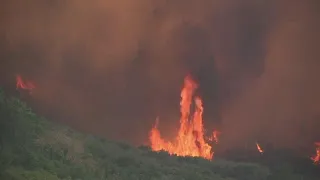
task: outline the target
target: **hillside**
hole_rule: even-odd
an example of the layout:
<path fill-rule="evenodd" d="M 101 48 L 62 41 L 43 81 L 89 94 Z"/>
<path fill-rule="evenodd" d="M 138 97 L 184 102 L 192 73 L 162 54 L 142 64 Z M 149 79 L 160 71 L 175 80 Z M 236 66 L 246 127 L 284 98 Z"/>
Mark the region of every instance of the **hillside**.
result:
<path fill-rule="evenodd" d="M 269 167 L 255 163 L 234 162 L 216 158 L 212 161 L 208 161 L 200 158 L 195 158 L 171 156 L 164 152 L 153 152 L 147 147 L 133 147 L 123 143 L 110 141 L 90 135 L 83 134 L 64 126 L 56 124 L 34 114 L 28 106 L 17 98 L 12 97 L 8 97 L 0 89 L 0 179 L 3 180 L 139 180 L 253 180 L 279 180 L 288 179 L 293 180 L 298 179 L 310 180 L 319 178 L 297 172 L 290 166 Z"/>

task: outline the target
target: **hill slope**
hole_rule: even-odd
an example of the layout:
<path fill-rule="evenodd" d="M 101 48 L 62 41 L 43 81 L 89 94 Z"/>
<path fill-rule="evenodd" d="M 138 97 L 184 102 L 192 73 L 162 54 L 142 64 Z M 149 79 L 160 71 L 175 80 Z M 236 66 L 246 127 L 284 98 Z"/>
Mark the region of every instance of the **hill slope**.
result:
<path fill-rule="evenodd" d="M 170 156 L 164 152 L 154 153 L 147 147 L 136 148 L 126 144 L 117 142 L 111 142 L 101 138 L 79 133 L 69 128 L 52 123 L 34 114 L 27 105 L 16 98 L 10 98 L 5 96 L 4 92 L 0 90 L 0 179 L 7 180 L 139 180 L 231 180 L 242 180 L 291 179 L 291 180 L 304 178 L 301 175 L 295 174 L 288 168 L 280 168 L 281 170 L 276 171 L 258 164 L 233 162 L 217 159 L 211 162 L 200 158 L 194 158 Z"/>

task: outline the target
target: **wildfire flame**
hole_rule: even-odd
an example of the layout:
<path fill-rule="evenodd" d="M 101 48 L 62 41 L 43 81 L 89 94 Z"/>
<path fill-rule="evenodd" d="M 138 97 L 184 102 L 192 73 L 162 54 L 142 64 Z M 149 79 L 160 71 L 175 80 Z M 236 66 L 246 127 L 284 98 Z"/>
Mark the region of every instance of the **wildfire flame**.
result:
<path fill-rule="evenodd" d="M 195 109 L 193 114 L 191 117 L 191 106 L 193 98 L 194 92 L 198 86 L 189 75 L 184 80 L 184 86 L 181 92 L 180 111 L 181 112 L 180 127 L 177 136 L 173 142 L 168 142 L 162 139 L 158 127 L 159 120 L 157 117 L 156 121 L 155 126 L 151 129 L 149 138 L 151 143 L 152 150 L 157 151 L 163 150 L 168 152 L 170 154 L 174 154 L 179 156 L 183 156 L 202 157 L 206 159 L 212 159 L 213 155 L 212 148 L 205 140 L 204 136 L 204 132 L 202 116 L 203 112 L 202 100 L 198 97 L 194 97 Z"/>
<path fill-rule="evenodd" d="M 177 135 L 173 142 L 169 142 L 162 139 L 158 126 L 159 122 L 159 118 L 157 118 L 154 127 L 151 129 L 149 138 L 151 145 L 152 151 L 159 151 L 163 150 L 168 152 L 170 155 L 174 154 L 180 156 L 185 156 L 200 157 L 211 160 L 213 157 L 214 153 L 211 146 L 205 141 L 204 133 L 203 122 L 202 116 L 204 108 L 203 109 L 202 101 L 200 97 L 195 97 L 193 100 L 194 93 L 198 86 L 189 75 L 184 80 L 184 86 L 181 92 L 180 110 L 181 114 L 180 123 L 180 127 Z M 20 75 L 16 75 L 16 88 L 26 90 L 32 93 L 32 91 L 37 86 L 31 81 L 24 81 Z M 315 142 L 316 150 L 316 154 L 310 158 L 315 164 L 320 164 L 320 142 Z M 212 136 L 208 138 L 208 140 L 217 144 L 220 142 L 218 136 L 222 133 L 216 130 L 212 132 Z M 263 154 L 265 152 L 257 142 L 256 147 L 259 153 Z M 195 109 L 192 115 L 191 106 L 194 101 Z"/>
<path fill-rule="evenodd" d="M 257 149 L 262 155 L 264 151 L 263 150 L 259 144 L 257 142 L 256 145 Z"/>
<path fill-rule="evenodd" d="M 311 158 L 312 161 L 316 164 L 320 163 L 320 142 L 316 142 L 315 145 L 317 146 L 316 149 L 316 155 L 315 155 L 312 157 Z"/>
<path fill-rule="evenodd" d="M 219 143 L 219 138 L 218 137 L 220 133 L 220 132 L 215 130 L 214 132 L 213 130 L 212 137 L 209 137 L 209 140 L 212 141 L 217 144 Z"/>
<path fill-rule="evenodd" d="M 16 88 L 18 89 L 22 89 L 27 90 L 31 93 L 32 91 L 35 87 L 34 83 L 30 81 L 25 81 L 25 83 L 20 75 L 17 75 L 16 78 Z"/>

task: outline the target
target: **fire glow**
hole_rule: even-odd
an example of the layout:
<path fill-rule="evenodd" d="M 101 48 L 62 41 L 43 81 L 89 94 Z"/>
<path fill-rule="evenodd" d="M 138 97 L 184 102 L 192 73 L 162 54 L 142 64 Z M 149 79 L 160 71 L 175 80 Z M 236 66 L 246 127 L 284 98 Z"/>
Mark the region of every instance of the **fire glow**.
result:
<path fill-rule="evenodd" d="M 199 85 L 188 75 L 184 80 L 184 86 L 181 92 L 180 111 L 181 115 L 180 122 L 180 126 L 177 135 L 173 141 L 165 141 L 161 136 L 160 132 L 158 128 L 159 119 L 157 117 L 154 127 L 151 129 L 149 138 L 151 145 L 152 151 L 165 151 L 172 155 L 182 156 L 201 157 L 205 159 L 212 160 L 214 153 L 212 147 L 213 143 L 218 145 L 221 132 L 216 130 L 213 131 L 211 137 L 205 138 L 205 131 L 203 125 L 203 120 L 202 116 L 204 108 L 203 107 L 201 98 L 197 96 L 194 99 L 194 94 Z M 16 75 L 16 88 L 26 90 L 31 94 L 35 88 L 35 84 L 31 81 L 24 80 L 20 75 Z M 316 164 L 320 164 L 320 142 L 315 142 L 316 149 L 316 153 L 310 159 Z M 264 150 L 259 143 L 256 143 L 256 148 L 259 153 L 263 155 Z M 194 103 L 194 108 L 191 108 L 193 103 Z M 207 142 L 211 142 L 210 144 Z"/>
<path fill-rule="evenodd" d="M 312 158 L 311 156 L 311 160 L 316 164 L 319 164 L 320 162 L 320 142 L 316 142 L 315 145 L 317 146 L 316 149 L 316 156 L 315 154 Z"/>
<path fill-rule="evenodd" d="M 264 151 L 263 150 L 259 144 L 257 143 L 256 142 L 257 151 L 258 149 L 259 153 L 263 154 Z"/>
<path fill-rule="evenodd" d="M 32 91 L 35 87 L 34 83 L 30 81 L 23 81 L 22 77 L 19 75 L 17 75 L 16 78 L 16 87 L 17 89 L 21 89 L 28 90 L 30 94 Z"/>
<path fill-rule="evenodd" d="M 202 101 L 200 97 L 193 98 L 194 93 L 198 86 L 192 79 L 189 75 L 184 80 L 184 86 L 181 92 L 180 111 L 181 112 L 180 127 L 177 136 L 173 142 L 163 140 L 161 136 L 158 127 L 159 120 L 157 118 L 155 126 L 151 130 L 149 138 L 151 143 L 152 150 L 157 151 L 163 150 L 168 152 L 170 154 L 174 154 L 179 156 L 183 156 L 202 157 L 206 159 L 212 159 L 214 153 L 211 146 L 205 141 L 203 123 L 202 115 L 203 111 Z M 191 110 L 191 104 L 194 99 L 195 108 L 193 116 Z M 217 134 L 213 132 L 213 137 L 210 138 L 213 139 L 217 142 L 218 141 Z"/>
<path fill-rule="evenodd" d="M 220 132 L 215 130 L 216 131 L 213 131 L 212 137 L 209 138 L 209 140 L 215 142 L 217 145 L 219 141 L 218 134 L 219 136 Z"/>

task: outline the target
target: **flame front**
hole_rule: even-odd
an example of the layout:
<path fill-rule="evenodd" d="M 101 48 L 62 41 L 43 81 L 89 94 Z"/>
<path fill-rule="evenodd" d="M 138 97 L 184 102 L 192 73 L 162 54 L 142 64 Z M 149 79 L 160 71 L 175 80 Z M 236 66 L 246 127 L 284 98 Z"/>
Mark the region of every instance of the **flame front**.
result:
<path fill-rule="evenodd" d="M 194 112 L 192 117 L 191 114 L 191 106 L 194 92 L 198 86 L 191 78 L 190 76 L 187 76 L 184 81 L 184 86 L 181 92 L 181 96 L 180 109 L 181 113 L 180 126 L 177 136 L 173 142 L 168 142 L 162 139 L 158 127 L 159 119 L 157 118 L 155 125 L 151 130 L 149 140 L 150 138 L 151 146 L 152 150 L 157 151 L 163 150 L 168 152 L 170 154 L 174 154 L 179 156 L 183 156 L 202 157 L 206 159 L 212 159 L 213 155 L 212 148 L 204 139 L 204 132 L 202 116 L 203 112 L 202 100 L 198 97 L 194 98 L 195 108 Z"/>
<path fill-rule="evenodd" d="M 312 157 L 311 158 L 312 161 L 316 164 L 320 163 L 320 142 L 316 142 L 315 145 L 317 146 L 316 149 L 316 155 L 315 155 Z"/>

